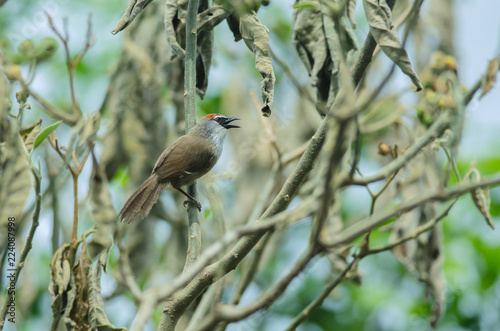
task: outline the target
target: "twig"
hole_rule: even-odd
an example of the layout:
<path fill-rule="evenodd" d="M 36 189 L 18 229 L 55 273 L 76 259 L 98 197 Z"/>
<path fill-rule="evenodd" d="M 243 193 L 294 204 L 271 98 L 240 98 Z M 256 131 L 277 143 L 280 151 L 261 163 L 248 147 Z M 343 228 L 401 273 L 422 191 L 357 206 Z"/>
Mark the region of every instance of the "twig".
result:
<path fill-rule="evenodd" d="M 241 272 L 242 275 L 238 283 L 235 291 L 229 303 L 233 305 L 238 305 L 244 293 L 252 281 L 257 270 L 263 255 L 265 249 L 268 243 L 274 232 L 267 232 L 266 234 L 259 242 L 256 246 L 253 257 L 246 267 Z M 216 331 L 223 331 L 227 326 L 229 321 L 222 321 L 217 327 Z"/>
<path fill-rule="evenodd" d="M 456 163 L 450 152 L 449 152 L 447 147 L 442 143 L 440 144 L 448 160 L 451 167 L 452 168 L 458 184 L 459 183 L 461 182 L 461 177 Z"/>
<path fill-rule="evenodd" d="M 280 66 L 287 77 L 288 77 L 299 93 L 301 95 L 307 100 L 315 106 L 320 116 L 323 117 L 326 115 L 326 109 L 322 103 L 317 103 L 315 99 L 309 92 L 306 87 L 303 86 L 295 77 L 292 71 L 285 62 L 280 59 L 271 49 L 271 55 L 274 61 Z"/>
<path fill-rule="evenodd" d="M 445 131 L 450 125 L 452 121 L 452 115 L 447 111 L 442 114 L 424 134 L 423 136 L 419 138 L 402 154 L 396 159 L 385 166 L 376 173 L 372 175 L 359 178 L 350 179 L 346 177 L 342 186 L 350 185 L 351 184 L 364 186 L 370 183 L 385 179 L 395 172 L 402 168 L 405 164 L 415 157 L 422 149 L 424 147 L 433 141 Z"/>
<path fill-rule="evenodd" d="M 144 328 L 150 316 L 150 312 L 155 308 L 156 303 L 154 297 L 151 293 L 145 293 L 145 294 L 139 304 L 138 310 L 131 325 L 130 330 L 133 331 L 140 331 L 144 330 Z"/>
<path fill-rule="evenodd" d="M 224 304 L 220 304 L 216 307 L 215 312 L 206 318 L 199 327 L 199 330 L 212 330 L 219 321 L 235 321 L 240 320 L 252 314 L 261 309 L 267 308 L 281 296 L 291 282 L 309 263 L 321 250 L 320 246 L 313 243 L 294 265 L 292 269 L 274 286 L 261 295 L 257 300 L 245 307 L 239 307 L 234 305 Z"/>
<path fill-rule="evenodd" d="M 379 252 L 390 250 L 399 245 L 407 241 L 417 238 L 421 234 L 431 229 L 441 220 L 448 215 L 449 212 L 455 203 L 457 202 L 458 198 L 456 198 L 451 202 L 450 202 L 446 208 L 440 213 L 432 219 L 425 223 L 419 226 L 410 234 L 397 240 L 397 241 L 391 243 L 380 247 L 371 249 L 364 253 L 362 257 L 374 254 L 381 253 Z"/>
<path fill-rule="evenodd" d="M 63 21 L 64 36 L 58 31 L 54 24 L 51 16 L 46 12 L 49 24 L 51 28 L 62 43 L 65 51 L 66 61 L 68 69 L 69 78 L 70 84 L 70 91 L 73 108 L 75 114 L 76 122 L 82 116 L 82 112 L 80 107 L 77 102 L 74 83 L 74 76 L 75 70 L 78 65 L 87 51 L 92 45 L 92 33 L 91 14 L 89 14 L 88 23 L 87 33 L 86 38 L 86 42 L 82 50 L 75 59 L 72 59 L 71 56 L 68 43 L 69 39 L 68 26 L 68 22 L 67 18 L 64 18 Z"/>
<path fill-rule="evenodd" d="M 358 168 L 358 164 L 360 159 L 361 147 L 361 136 L 360 129 L 359 120 L 358 116 L 355 116 L 354 121 L 355 119 L 355 127 L 356 131 L 354 145 L 355 145 L 353 154 L 354 154 L 353 160 L 349 174 L 349 178 L 353 178 L 354 174 Z"/>
<path fill-rule="evenodd" d="M 359 85 L 362 78 L 365 74 L 367 68 L 373 58 L 373 54 L 377 45 L 377 44 L 371 33 L 369 33 L 361 49 L 357 58 L 356 59 L 351 72 L 355 86 Z M 393 8 L 396 1 L 394 0 L 390 0 L 386 2 L 392 11 L 392 7 Z"/>
<path fill-rule="evenodd" d="M 475 189 L 489 186 L 500 185 L 500 175 L 480 182 L 471 183 L 466 185 L 462 184 L 454 187 L 445 191 L 440 189 L 425 196 L 414 199 L 408 202 L 405 202 L 394 208 L 378 212 L 365 219 L 359 221 L 342 231 L 329 243 L 322 243 L 328 247 L 335 247 L 347 243 L 365 233 L 380 225 L 384 222 L 394 217 L 398 217 L 398 216 L 424 204 L 431 201 L 444 201 L 461 195 Z"/>
<path fill-rule="evenodd" d="M 119 251 L 119 268 L 122 280 L 124 284 L 129 290 L 134 298 L 137 302 L 141 302 L 144 296 L 138 285 L 135 280 L 134 274 L 130 265 L 129 257 L 128 253 L 124 247 L 122 242 L 123 238 L 123 233 L 122 229 L 117 229 L 116 236 L 116 240 Z"/>
<path fill-rule="evenodd" d="M 195 277 L 204 267 L 208 266 L 211 260 L 230 245 L 234 244 L 237 240 L 243 237 L 253 237 L 260 233 L 265 233 L 266 231 L 290 224 L 302 219 L 314 212 L 316 205 L 315 199 L 311 198 L 304 200 L 300 205 L 293 210 L 276 214 L 265 219 L 262 219 L 252 224 L 247 225 L 228 231 L 223 237 L 213 244 L 206 248 L 197 261 L 185 272 L 170 282 L 164 285 L 155 292 L 159 303 L 174 294 L 178 289 L 195 279 Z M 224 275 L 219 275 L 213 274 L 214 280 L 215 281 Z M 239 258 L 238 253 L 232 252 L 231 256 L 234 258 Z M 214 269 L 216 263 L 208 267 Z M 207 272 L 212 270 L 206 270 L 205 275 L 208 276 Z"/>
<path fill-rule="evenodd" d="M 289 152 L 285 153 L 282 157 L 281 163 L 283 167 L 287 165 L 292 162 L 298 158 L 302 156 L 306 149 L 309 144 L 309 140 L 298 147 L 296 149 Z"/>
<path fill-rule="evenodd" d="M 53 135 L 47 138 L 50 144 L 57 153 L 65 163 L 69 170 L 72 176 L 73 182 L 73 197 L 74 201 L 73 220 L 73 226 L 72 231 L 71 244 L 70 249 L 68 255 L 70 259 L 70 263 L 73 264 L 73 259 L 77 249 L 78 245 L 78 178 L 81 173 L 90 153 L 93 148 L 93 143 L 89 143 L 89 146 L 81 162 L 78 161 L 75 154 L 72 154 L 75 167 L 71 165 L 66 153 L 62 151 L 64 148 L 59 146 L 55 133 L 51 134 Z"/>
<path fill-rule="evenodd" d="M 391 176 L 384 184 L 382 188 L 375 194 L 373 194 L 369 189 L 370 194 L 372 198 L 372 202 L 370 210 L 370 215 L 372 215 L 373 214 L 376 201 L 380 196 L 387 188 L 396 176 L 398 172 L 399 171 L 395 171 Z M 368 190 L 368 185 L 367 188 Z"/>
<path fill-rule="evenodd" d="M 269 120 L 264 120 L 263 116 L 258 116 L 260 123 L 264 126 L 266 134 L 267 134 L 269 143 L 270 143 L 274 152 L 272 155 L 274 160 L 272 161 L 279 163 L 278 168 L 282 168 L 281 162 L 282 154 L 279 147 L 277 143 L 277 139 L 272 126 Z M 255 91 L 250 89 L 249 93 L 253 103 L 255 111 L 256 111 L 258 115 L 261 111 L 262 105 L 259 100 Z"/>
<path fill-rule="evenodd" d="M 287 331 L 291 331 L 296 329 L 309 315 L 312 311 L 322 305 L 322 304 L 325 299 L 338 284 L 343 281 L 349 271 L 358 260 L 359 259 L 353 259 L 346 267 L 335 279 L 325 286 L 325 288 L 322 293 L 297 315 L 286 329 Z"/>

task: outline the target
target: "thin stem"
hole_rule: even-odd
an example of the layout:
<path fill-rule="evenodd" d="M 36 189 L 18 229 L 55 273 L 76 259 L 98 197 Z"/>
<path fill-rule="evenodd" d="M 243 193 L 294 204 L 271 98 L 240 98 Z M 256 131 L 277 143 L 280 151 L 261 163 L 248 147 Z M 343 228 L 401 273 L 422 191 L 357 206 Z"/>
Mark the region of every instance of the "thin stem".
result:
<path fill-rule="evenodd" d="M 199 0 L 189 0 L 186 21 L 186 48 L 184 81 L 185 85 L 185 96 L 184 100 L 185 108 L 186 134 L 196 125 L 196 57 L 197 35 L 197 16 Z M 199 216 L 199 212 L 197 208 L 193 203 L 188 203 L 188 252 L 184 268 L 184 271 L 197 260 L 201 252 L 201 232 Z M 195 182 L 188 187 L 188 193 L 197 200 L 197 188 Z"/>
<path fill-rule="evenodd" d="M 78 176 L 74 175 L 73 176 L 73 191 L 74 197 L 73 195 L 74 203 L 73 223 L 71 243 L 72 241 L 72 243 L 77 241 L 78 237 L 77 233 L 78 223 Z"/>
<path fill-rule="evenodd" d="M 500 184 L 500 176 L 499 176 L 469 184 L 461 184 L 445 191 L 441 188 L 439 188 L 425 196 L 420 196 L 407 202 L 401 203 L 399 206 L 380 211 L 364 219 L 359 221 L 340 232 L 337 236 L 333 238 L 332 242 L 322 244 L 327 247 L 336 247 L 349 242 L 354 239 L 380 225 L 391 218 L 397 217 L 418 207 L 432 201 L 443 201 L 460 196 L 476 189 Z"/>
<path fill-rule="evenodd" d="M 370 211 L 370 215 L 372 215 L 373 214 L 376 201 L 380 196 L 387 188 L 393 180 L 397 174 L 399 170 L 395 172 L 394 172 L 389 179 L 385 182 L 384 186 L 380 189 L 378 193 L 374 194 L 371 193 L 372 197 L 372 202 Z"/>
<path fill-rule="evenodd" d="M 189 0 L 187 8 L 186 23 L 186 44 L 185 65 L 184 80 L 185 92 L 184 104 L 185 112 L 186 134 L 196 125 L 196 58 L 197 36 L 197 14 L 199 6 L 199 0 Z M 198 208 L 192 203 L 188 203 L 188 252 L 184 268 L 184 274 L 188 271 L 192 265 L 196 263 L 201 252 L 201 233 Z M 167 302 L 164 307 L 160 322 L 158 326 L 158 330 L 174 330 L 179 316 L 172 316 L 177 314 L 169 310 L 169 303 Z M 188 193 L 197 200 L 196 181 L 188 187 Z"/>
<path fill-rule="evenodd" d="M 446 217 L 453 206 L 458 200 L 456 197 L 452 202 L 450 202 L 446 208 L 440 213 L 432 219 L 425 223 L 419 226 L 410 234 L 397 240 L 397 241 L 391 243 L 380 247 L 371 249 L 366 252 L 363 257 L 374 254 L 393 249 L 395 247 L 407 241 L 412 240 L 416 238 L 421 234 L 431 229 L 441 220 Z"/>
<path fill-rule="evenodd" d="M 355 259 L 349 263 L 343 271 L 336 278 L 326 285 L 322 293 L 315 299 L 294 318 L 290 324 L 286 329 L 287 331 L 291 331 L 296 329 L 309 315 L 312 311 L 322 305 L 323 302 L 326 298 L 331 292 L 339 284 L 343 281 L 347 274 L 358 260 L 359 259 Z"/>
<path fill-rule="evenodd" d="M 256 300 L 247 306 L 243 307 L 227 304 L 220 304 L 216 307 L 215 312 L 206 318 L 201 324 L 198 329 L 201 330 L 213 330 L 216 325 L 221 321 L 236 321 L 244 318 L 261 309 L 265 309 L 274 303 L 284 292 L 293 279 L 302 272 L 309 263 L 322 249 L 315 243 L 313 243 L 294 265 L 290 271 L 274 286 L 265 292 Z"/>

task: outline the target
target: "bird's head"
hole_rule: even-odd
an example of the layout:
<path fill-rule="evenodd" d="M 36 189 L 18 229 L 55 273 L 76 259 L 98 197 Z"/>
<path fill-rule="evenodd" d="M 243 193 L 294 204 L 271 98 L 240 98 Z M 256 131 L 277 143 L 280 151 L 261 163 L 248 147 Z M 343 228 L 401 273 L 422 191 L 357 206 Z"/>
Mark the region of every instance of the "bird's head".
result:
<path fill-rule="evenodd" d="M 229 124 L 236 120 L 240 119 L 236 117 L 227 117 L 223 115 L 219 114 L 208 114 L 202 118 L 190 132 L 190 134 L 197 135 L 204 138 L 208 140 L 217 146 L 221 146 L 224 139 L 227 133 L 227 130 L 231 128 L 239 128 L 239 126 L 231 124 Z"/>
<path fill-rule="evenodd" d="M 232 122 L 240 119 L 236 117 L 227 117 L 223 115 L 214 113 L 215 114 L 209 114 L 204 116 L 200 122 L 210 122 L 215 123 L 222 127 L 226 129 L 235 128 L 239 128 L 239 126 L 230 124 Z"/>

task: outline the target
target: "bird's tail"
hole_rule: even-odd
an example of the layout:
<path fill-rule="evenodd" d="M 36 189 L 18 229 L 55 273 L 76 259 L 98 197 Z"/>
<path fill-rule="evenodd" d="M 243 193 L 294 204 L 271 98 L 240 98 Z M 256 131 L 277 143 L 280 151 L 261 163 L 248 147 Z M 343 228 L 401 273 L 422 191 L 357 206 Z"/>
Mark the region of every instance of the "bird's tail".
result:
<path fill-rule="evenodd" d="M 153 206 L 158 200 L 160 191 L 164 188 L 165 184 L 159 183 L 155 175 L 151 175 L 131 196 L 127 201 L 119 214 L 121 221 L 125 223 L 131 223 L 136 219 L 139 214 L 142 220 L 148 215 Z"/>

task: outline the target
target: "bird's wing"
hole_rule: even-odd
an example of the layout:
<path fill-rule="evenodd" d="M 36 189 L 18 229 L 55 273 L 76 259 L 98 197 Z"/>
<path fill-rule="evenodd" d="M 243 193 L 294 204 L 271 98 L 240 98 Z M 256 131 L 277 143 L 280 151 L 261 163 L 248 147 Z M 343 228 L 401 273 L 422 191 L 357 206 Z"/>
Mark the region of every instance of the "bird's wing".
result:
<path fill-rule="evenodd" d="M 161 180 L 164 181 L 181 178 L 186 175 L 199 173 L 201 172 L 206 173 L 214 166 L 217 160 L 217 156 L 212 145 L 205 141 L 186 136 L 183 136 L 178 139 L 168 148 L 161 154 L 154 167 L 152 173 L 156 173 Z"/>

